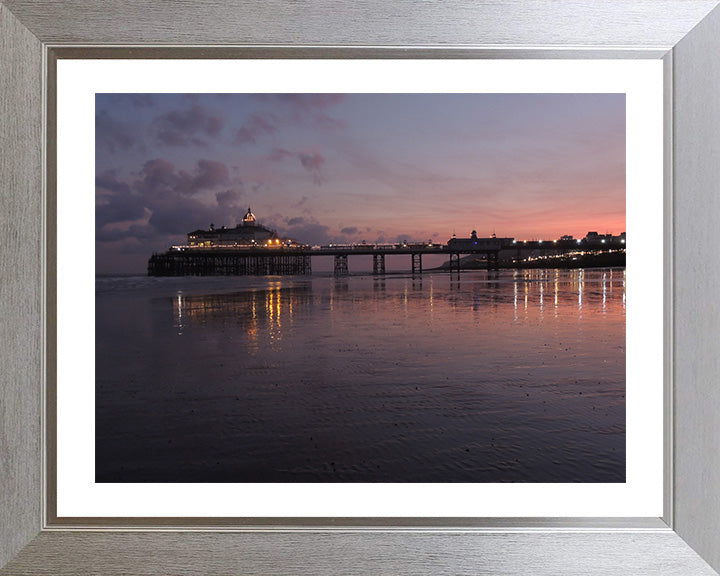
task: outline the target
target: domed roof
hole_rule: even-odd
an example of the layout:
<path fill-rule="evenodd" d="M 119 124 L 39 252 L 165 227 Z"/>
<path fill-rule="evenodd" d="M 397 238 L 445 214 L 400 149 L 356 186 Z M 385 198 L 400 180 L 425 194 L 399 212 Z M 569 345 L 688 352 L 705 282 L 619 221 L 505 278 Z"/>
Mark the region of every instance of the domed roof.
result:
<path fill-rule="evenodd" d="M 248 207 L 248 210 L 246 214 L 243 219 L 243 224 L 246 225 L 253 225 L 256 223 L 256 219 L 254 214 L 252 212 L 250 207 Z"/>

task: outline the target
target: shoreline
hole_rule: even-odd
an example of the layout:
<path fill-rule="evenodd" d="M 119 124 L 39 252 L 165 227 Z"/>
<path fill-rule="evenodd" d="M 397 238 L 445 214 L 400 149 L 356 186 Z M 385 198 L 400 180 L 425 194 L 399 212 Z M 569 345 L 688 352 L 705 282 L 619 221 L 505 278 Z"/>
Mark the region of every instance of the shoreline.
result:
<path fill-rule="evenodd" d="M 572 256 L 563 256 L 539 258 L 530 261 L 514 262 L 501 262 L 497 269 L 570 269 L 593 268 L 626 267 L 626 255 L 624 251 Z M 484 259 L 471 261 L 461 262 L 460 270 L 488 270 L 487 263 Z M 447 263 L 433 270 L 448 271 L 449 265 Z"/>

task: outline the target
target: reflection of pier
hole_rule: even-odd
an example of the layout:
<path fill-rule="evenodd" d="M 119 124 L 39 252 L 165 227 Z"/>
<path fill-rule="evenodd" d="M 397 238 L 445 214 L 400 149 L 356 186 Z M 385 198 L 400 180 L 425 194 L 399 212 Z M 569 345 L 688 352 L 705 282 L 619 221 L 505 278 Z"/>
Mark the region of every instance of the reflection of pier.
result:
<path fill-rule="evenodd" d="M 311 290 L 306 286 L 294 287 L 282 287 L 278 283 L 261 290 L 203 295 L 186 295 L 181 292 L 172 300 L 175 317 L 175 326 L 180 334 L 189 326 L 216 323 L 227 323 L 241 326 L 251 340 L 256 336 L 259 328 L 263 327 L 273 333 L 278 332 L 285 321 L 291 324 L 296 313 L 306 313 L 312 306 L 314 297 Z"/>
<path fill-rule="evenodd" d="M 581 270 L 571 271 L 549 270 L 497 271 L 475 274 L 470 282 L 459 282 L 446 276 L 403 278 L 380 276 L 370 279 L 355 278 L 323 279 L 316 286 L 310 281 L 299 286 L 283 286 L 283 280 L 269 281 L 265 288 L 218 294 L 185 294 L 178 292 L 172 301 L 176 329 L 179 334 L 192 327 L 216 324 L 239 326 L 247 335 L 248 341 L 255 342 L 261 333 L 267 338 L 258 345 L 273 346 L 293 323 L 319 310 L 325 310 L 329 313 L 357 311 L 361 301 L 366 308 L 375 309 L 379 306 L 388 311 L 412 308 L 431 317 L 448 308 L 454 313 L 479 312 L 504 309 L 516 321 L 527 318 L 557 317 L 564 310 L 575 309 L 580 316 L 584 314 L 624 313 L 626 305 L 626 273 L 625 269 Z"/>
<path fill-rule="evenodd" d="M 498 268 L 498 255 L 503 246 L 502 239 L 474 237 L 466 240 L 452 240 L 445 245 L 428 243 L 368 244 L 314 246 L 285 246 L 281 245 L 237 247 L 205 247 L 187 246 L 175 247 L 166 253 L 153 255 L 148 262 L 148 275 L 155 276 L 211 275 L 296 275 L 311 274 L 311 256 L 334 256 L 334 275 L 347 275 L 349 271 L 348 261 L 350 256 L 373 255 L 373 273 L 380 276 L 386 273 L 386 255 L 409 255 L 412 274 L 423 272 L 423 254 L 444 254 L 449 256 L 450 271 L 460 271 L 462 256 L 477 254 L 485 257 L 488 268 Z"/>

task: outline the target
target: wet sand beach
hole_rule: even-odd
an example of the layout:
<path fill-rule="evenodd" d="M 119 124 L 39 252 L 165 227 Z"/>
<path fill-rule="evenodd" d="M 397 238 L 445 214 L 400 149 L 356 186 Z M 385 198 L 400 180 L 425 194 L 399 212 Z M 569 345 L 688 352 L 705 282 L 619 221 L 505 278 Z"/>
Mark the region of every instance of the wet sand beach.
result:
<path fill-rule="evenodd" d="M 194 278 L 98 277 L 96 284 L 96 479 L 100 482 L 624 482 L 625 471 L 625 269 L 467 271 L 457 277 L 444 272 L 426 275 L 270 277 Z"/>

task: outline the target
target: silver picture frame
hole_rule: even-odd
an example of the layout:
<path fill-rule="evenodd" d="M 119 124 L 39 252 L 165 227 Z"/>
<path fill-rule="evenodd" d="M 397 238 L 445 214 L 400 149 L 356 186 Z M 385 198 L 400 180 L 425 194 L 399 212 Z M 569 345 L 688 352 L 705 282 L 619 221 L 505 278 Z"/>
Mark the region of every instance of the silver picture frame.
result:
<path fill-rule="evenodd" d="M 0 0 L 0 313 L 0 574 L 242 574 L 445 574 L 645 574 L 710 575 L 720 568 L 720 450 L 720 339 L 713 334 L 720 321 L 717 293 L 720 271 L 712 265 L 720 207 L 720 160 L 720 9 L 718 0 L 621 0 L 613 3 L 504 0 L 460 0 L 450 3 L 403 0 L 399 2 L 252 2 L 248 0 L 164 1 L 69 0 L 37 3 L 32 0 Z M 366 519 L 331 518 L 201 519 L 58 519 L 54 504 L 53 287 L 54 65 L 58 58 L 194 58 L 199 57 L 296 58 L 662 58 L 665 72 L 665 216 L 663 245 L 665 253 L 665 500 L 662 518 Z"/>

